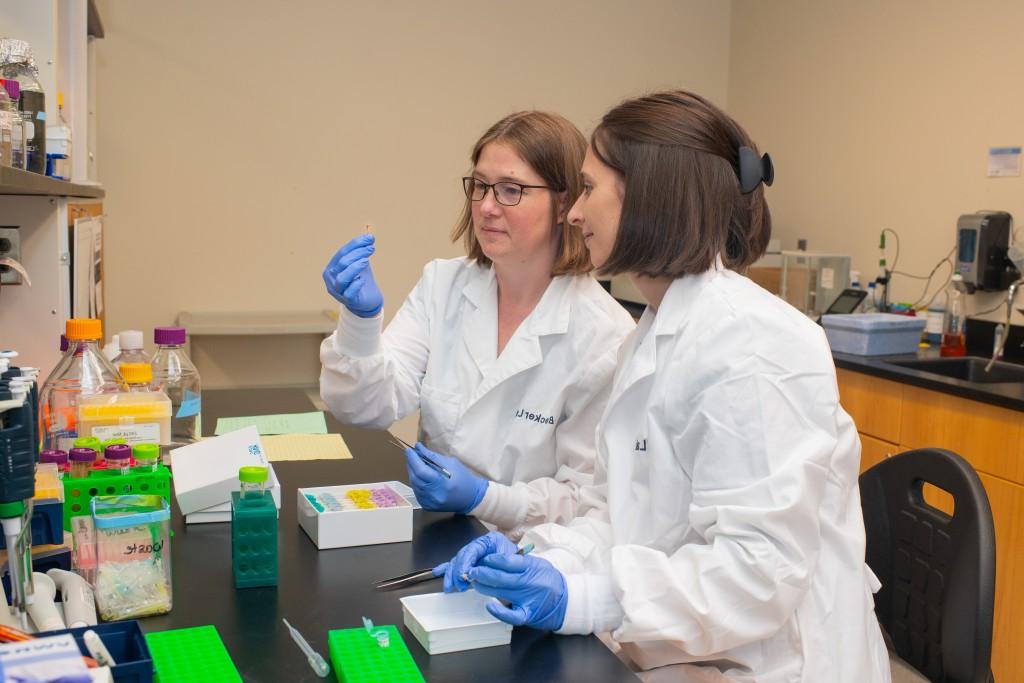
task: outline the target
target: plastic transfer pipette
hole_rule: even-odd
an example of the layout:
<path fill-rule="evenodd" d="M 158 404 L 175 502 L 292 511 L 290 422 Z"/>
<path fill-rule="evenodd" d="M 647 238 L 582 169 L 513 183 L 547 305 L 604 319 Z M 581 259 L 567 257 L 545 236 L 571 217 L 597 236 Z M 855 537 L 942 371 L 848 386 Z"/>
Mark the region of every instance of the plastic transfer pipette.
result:
<path fill-rule="evenodd" d="M 300 648 L 306 656 L 309 664 L 314 671 L 319 677 L 324 678 L 328 676 L 331 669 L 321 655 L 314 651 L 308 643 L 298 631 L 288 623 L 286 619 L 281 619 L 289 630 L 290 635 L 293 640 Z"/>

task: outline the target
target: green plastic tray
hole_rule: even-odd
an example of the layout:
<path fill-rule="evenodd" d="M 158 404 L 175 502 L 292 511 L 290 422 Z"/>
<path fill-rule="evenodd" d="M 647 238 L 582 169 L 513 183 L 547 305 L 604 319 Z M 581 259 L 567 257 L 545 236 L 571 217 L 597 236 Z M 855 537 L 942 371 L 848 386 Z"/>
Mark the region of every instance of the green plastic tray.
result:
<path fill-rule="evenodd" d="M 391 683 L 426 683 L 398 630 L 392 625 L 374 627 L 389 632 L 389 647 L 381 648 L 375 639 L 363 628 L 332 630 L 328 632 L 328 643 L 331 663 L 338 683 L 377 683 L 384 681 Z"/>
<path fill-rule="evenodd" d="M 171 630 L 146 634 L 145 638 L 157 673 L 156 682 L 163 683 L 242 683 L 242 679 L 234 665 L 214 626 L 207 625 L 198 627 Z"/>
<path fill-rule="evenodd" d="M 90 514 L 91 499 L 96 496 L 138 494 L 146 494 L 159 495 L 171 503 L 170 471 L 164 466 L 159 464 L 157 472 L 133 473 L 123 477 L 118 470 L 94 470 L 86 478 L 70 478 L 66 477 L 62 480 L 65 496 L 63 511 L 63 526 L 66 531 L 71 531 L 71 517 Z"/>

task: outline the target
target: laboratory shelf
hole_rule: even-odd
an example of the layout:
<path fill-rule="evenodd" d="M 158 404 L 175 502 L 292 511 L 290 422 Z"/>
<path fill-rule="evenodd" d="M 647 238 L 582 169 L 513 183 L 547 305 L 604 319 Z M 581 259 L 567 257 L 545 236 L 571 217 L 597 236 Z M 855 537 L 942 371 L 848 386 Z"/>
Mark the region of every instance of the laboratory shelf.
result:
<path fill-rule="evenodd" d="M 187 328 L 189 336 L 210 335 L 282 335 L 305 334 L 329 334 L 334 331 L 337 325 L 337 313 L 330 310 L 308 311 L 236 312 L 180 312 L 177 318 L 177 325 Z"/>
<path fill-rule="evenodd" d="M 4 166 L 0 166 L 0 195 L 41 196 L 88 198 L 102 198 L 106 195 L 104 189 L 98 185 L 82 185 L 59 180 L 23 170 Z"/>

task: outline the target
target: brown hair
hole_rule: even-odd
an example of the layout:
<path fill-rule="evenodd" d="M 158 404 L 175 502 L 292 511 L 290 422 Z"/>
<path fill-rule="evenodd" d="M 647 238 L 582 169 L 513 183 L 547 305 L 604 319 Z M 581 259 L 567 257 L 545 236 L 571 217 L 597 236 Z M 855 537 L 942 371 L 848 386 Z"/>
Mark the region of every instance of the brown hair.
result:
<path fill-rule="evenodd" d="M 471 154 L 472 164 L 477 163 L 484 147 L 491 142 L 501 142 L 511 147 L 543 180 L 544 184 L 556 190 L 552 194 L 551 217 L 557 240 L 555 261 L 552 268 L 552 275 L 587 273 L 593 268 L 580 231 L 569 227 L 566 221 L 559 221 L 559 213 L 565 213 L 582 190 L 579 171 L 586 149 L 586 140 L 577 128 L 565 118 L 556 114 L 537 111 L 521 111 L 507 116 L 490 127 L 476 143 Z M 483 252 L 473 231 L 471 201 L 467 198 L 461 215 L 452 232 L 452 242 L 463 239 L 468 257 L 481 264 L 488 265 L 492 262 Z"/>
<path fill-rule="evenodd" d="M 739 147 L 745 146 L 757 151 L 752 139 L 731 117 L 702 97 L 685 91 L 669 91 L 625 101 L 608 112 L 592 135 L 591 144 L 595 156 L 621 176 L 624 186 L 622 211 L 616 239 L 609 258 L 599 271 L 603 276 L 630 272 L 653 277 L 676 277 L 710 270 L 720 254 L 726 268 L 742 272 L 765 252 L 771 232 L 771 220 L 762 184 L 748 194 L 741 194 L 739 179 Z"/>

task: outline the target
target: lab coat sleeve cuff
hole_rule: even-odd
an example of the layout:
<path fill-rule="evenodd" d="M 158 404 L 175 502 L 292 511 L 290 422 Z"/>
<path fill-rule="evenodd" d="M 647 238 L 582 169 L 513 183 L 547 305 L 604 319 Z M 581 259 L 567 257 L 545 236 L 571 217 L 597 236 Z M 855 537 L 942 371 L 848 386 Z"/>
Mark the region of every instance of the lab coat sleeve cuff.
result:
<path fill-rule="evenodd" d="M 490 480 L 486 493 L 480 503 L 473 509 L 471 514 L 481 520 L 493 524 L 515 540 L 522 536 L 524 530 L 520 528 L 526 516 L 528 504 L 528 496 L 527 491 L 519 487 L 511 487 Z"/>
<path fill-rule="evenodd" d="M 339 356 L 356 357 L 367 357 L 375 355 L 379 352 L 382 332 L 383 315 L 379 312 L 375 317 L 365 318 L 355 315 L 344 306 L 340 306 L 338 324 L 334 337 L 334 350 Z"/>
<path fill-rule="evenodd" d="M 563 635 L 597 633 L 614 630 L 621 625 L 623 618 L 622 608 L 615 595 L 613 582 L 610 576 L 590 574 L 573 574 L 565 576 L 566 586 L 568 596 L 566 612 L 562 627 L 556 632 Z"/>

